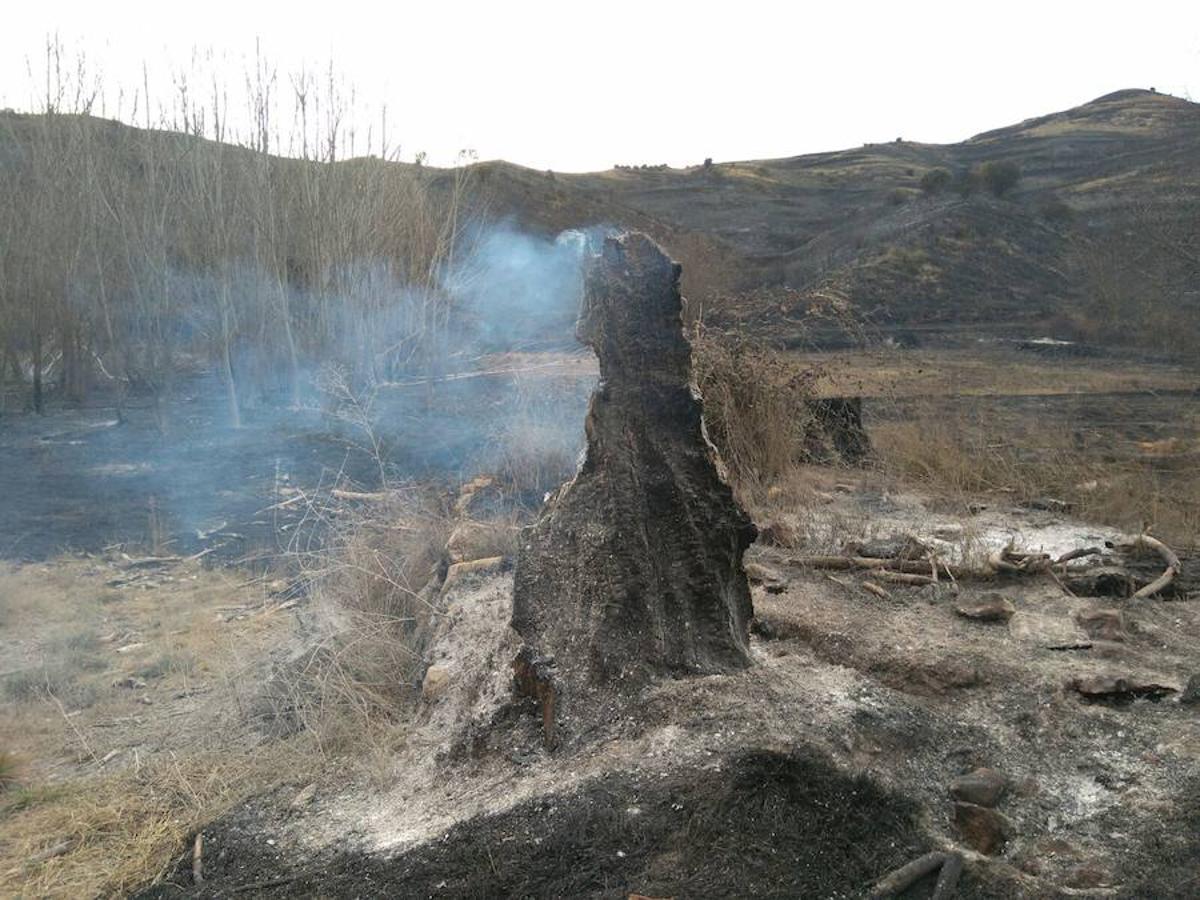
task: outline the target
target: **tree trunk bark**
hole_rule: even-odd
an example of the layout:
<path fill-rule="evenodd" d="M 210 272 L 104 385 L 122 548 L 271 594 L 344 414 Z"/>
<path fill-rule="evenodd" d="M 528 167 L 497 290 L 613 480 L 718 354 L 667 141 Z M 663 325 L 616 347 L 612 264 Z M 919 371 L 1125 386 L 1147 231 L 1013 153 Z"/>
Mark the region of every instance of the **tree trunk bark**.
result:
<path fill-rule="evenodd" d="M 547 724 L 547 744 L 557 744 L 566 717 L 587 717 L 589 709 L 611 708 L 587 698 L 636 690 L 655 677 L 729 672 L 749 665 L 747 627 L 753 610 L 741 558 L 757 531 L 723 479 L 715 452 L 704 431 L 701 402 L 691 383 L 690 347 L 682 332 L 679 269 L 643 234 L 608 240 L 588 271 L 577 335 L 598 354 L 601 376 L 586 418 L 587 454 L 580 472 L 549 501 L 538 520 L 523 533 L 516 566 L 513 623 L 526 645 L 515 666 L 519 689 L 557 712 L 557 723 Z"/>

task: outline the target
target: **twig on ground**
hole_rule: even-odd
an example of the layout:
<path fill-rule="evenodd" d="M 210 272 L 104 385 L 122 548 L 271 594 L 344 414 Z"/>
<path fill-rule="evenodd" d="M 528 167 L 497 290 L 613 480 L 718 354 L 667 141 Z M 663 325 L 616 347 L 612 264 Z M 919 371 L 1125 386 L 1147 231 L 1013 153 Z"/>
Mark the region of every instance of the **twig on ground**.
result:
<path fill-rule="evenodd" d="M 47 684 L 47 694 L 57 707 L 64 720 L 74 733 L 85 751 L 94 763 L 99 764 L 100 760 L 96 755 L 86 738 L 73 721 L 66 711 L 63 705 Z"/>
<path fill-rule="evenodd" d="M 330 493 L 335 498 L 343 500 L 347 500 L 369 502 L 378 502 L 387 499 L 388 495 L 386 492 L 363 492 L 339 489 L 333 489 Z"/>
<path fill-rule="evenodd" d="M 196 835 L 193 846 L 192 865 L 192 871 L 193 883 L 198 885 L 203 883 L 203 833 L 199 831 Z"/>
<path fill-rule="evenodd" d="M 884 569 L 879 569 L 869 573 L 871 577 L 895 583 L 924 586 L 938 583 L 935 579 L 927 575 L 900 572 Z"/>
<path fill-rule="evenodd" d="M 891 594 L 879 585 L 869 581 L 864 581 L 861 586 L 869 592 L 885 600 L 892 600 Z"/>

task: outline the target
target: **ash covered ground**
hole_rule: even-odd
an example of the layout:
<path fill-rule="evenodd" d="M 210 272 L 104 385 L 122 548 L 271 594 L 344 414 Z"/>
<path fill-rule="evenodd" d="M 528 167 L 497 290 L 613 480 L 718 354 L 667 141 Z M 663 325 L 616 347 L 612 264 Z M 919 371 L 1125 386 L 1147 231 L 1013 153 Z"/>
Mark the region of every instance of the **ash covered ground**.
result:
<path fill-rule="evenodd" d="M 419 722 L 379 785 L 323 786 L 297 804 L 298 782 L 239 810 L 206 832 L 216 860 L 204 885 L 192 885 L 186 869 L 152 895 L 228 896 L 235 890 L 282 896 L 697 896 L 862 896 L 883 873 L 931 849 L 957 849 L 967 859 L 961 897 L 1193 896 L 1200 723 L 1187 683 L 1200 665 L 1195 639 L 1200 623 L 1194 600 L 1070 598 L 1049 578 L 932 586 L 889 585 L 886 601 L 862 589 L 857 576 L 799 567 L 791 551 L 759 545 L 750 554 L 757 622 L 752 668 L 732 675 L 661 681 L 647 688 L 635 703 L 555 754 L 543 750 L 535 711 L 512 715 L 506 666 L 518 644 L 509 627 L 512 578 L 496 568 L 453 577 L 444 589 L 448 615 L 429 654 L 443 676 L 427 689 Z M 847 513 L 870 520 L 882 533 L 899 526 L 935 544 L 962 546 L 961 521 L 939 513 L 927 498 L 839 472 L 813 471 L 811 477 L 840 489 L 813 524 L 842 529 Z M 1113 533 L 1054 514 L 1001 507 L 983 513 L 976 539 L 985 545 L 1017 536 L 1031 548 L 1095 541 Z M 1099 675 L 1162 686 L 1157 695 L 1084 695 L 1072 685 Z M 994 620 L 963 615 L 1000 594 L 1011 607 Z M 1116 624 L 1099 638 L 1089 624 L 1096 610 L 1117 610 Z M 904 896 L 929 896 L 931 878 Z"/>

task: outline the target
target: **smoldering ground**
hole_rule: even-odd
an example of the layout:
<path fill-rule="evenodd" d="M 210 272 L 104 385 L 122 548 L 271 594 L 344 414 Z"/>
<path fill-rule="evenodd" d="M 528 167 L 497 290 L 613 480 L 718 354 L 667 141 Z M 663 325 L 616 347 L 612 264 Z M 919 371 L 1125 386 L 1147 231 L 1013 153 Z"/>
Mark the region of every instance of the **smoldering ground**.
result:
<path fill-rule="evenodd" d="M 244 316 L 224 367 L 222 355 L 203 352 L 220 338 L 220 293 L 246 311 L 280 303 L 298 317 L 317 309 L 304 285 L 289 285 L 282 300 L 278 283 L 248 263 L 221 272 L 175 272 L 169 306 L 155 326 L 160 358 L 127 364 L 96 354 L 98 391 L 84 408 L 53 401 L 42 416 L 4 412 L 0 448 L 8 463 L 0 472 L 8 512 L 0 523 L 0 554 L 9 558 L 45 558 L 65 549 L 93 551 L 118 543 L 147 546 L 159 552 L 192 553 L 215 547 L 226 557 L 268 554 L 293 542 L 302 504 L 275 506 L 297 492 L 337 486 L 369 491 L 411 479 L 456 482 L 481 472 L 494 472 L 534 452 L 547 460 L 545 479 L 567 475 L 582 445 L 582 421 L 595 376 L 590 354 L 573 339 L 584 253 L 594 234 L 535 235 L 504 222 L 469 228 L 434 285 L 405 284 L 386 264 L 364 261 L 338 279 L 346 287 L 326 343 L 293 358 Z M 531 484 L 524 499 L 536 504 L 541 484 Z M 46 386 L 55 397 L 55 368 L 49 368 Z M 141 373 L 134 378 L 112 376 L 117 371 Z M 440 318 L 430 319 L 435 294 Z"/>

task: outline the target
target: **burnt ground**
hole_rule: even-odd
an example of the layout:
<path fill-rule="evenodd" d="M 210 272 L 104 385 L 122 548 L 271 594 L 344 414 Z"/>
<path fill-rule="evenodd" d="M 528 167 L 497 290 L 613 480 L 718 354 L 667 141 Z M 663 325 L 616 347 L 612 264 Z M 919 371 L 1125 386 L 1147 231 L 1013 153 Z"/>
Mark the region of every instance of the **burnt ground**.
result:
<path fill-rule="evenodd" d="M 0 559 L 37 561 L 65 552 L 94 553 L 121 543 L 161 553 L 188 555 L 210 549 L 223 561 L 273 556 L 289 546 L 305 519 L 305 503 L 275 505 L 296 495 L 338 486 L 368 491 L 378 489 L 383 476 L 399 481 L 422 479 L 457 483 L 481 468 L 492 468 L 505 437 L 489 424 L 512 420 L 529 411 L 530 401 L 511 375 L 440 383 L 429 393 L 422 386 L 381 391 L 371 413 L 378 426 L 384 474 L 362 429 L 330 415 L 316 403 L 295 410 L 266 402 L 244 409 L 243 428 L 230 428 L 221 386 L 215 379 L 199 378 L 181 385 L 167 407 L 165 436 L 156 426 L 147 401 L 134 399 L 119 424 L 115 408 L 54 408 L 45 416 L 10 414 L 0 417 L 0 496 L 5 497 L 5 515 L 0 517 Z M 531 415 L 562 404 L 573 412 L 552 417 L 555 423 L 581 421 L 591 375 L 578 382 L 560 383 Z M 161 539 L 157 548 L 151 548 L 155 516 Z"/>
<path fill-rule="evenodd" d="M 320 858 L 298 871 L 260 840 L 256 812 L 243 811 L 208 843 L 216 858 L 201 888 L 168 882 L 145 893 L 143 897 L 227 897 L 235 895 L 349 897 L 374 896 L 499 898 L 504 897 L 624 897 L 631 893 L 665 897 L 853 897 L 881 871 L 897 866 L 928 847 L 916 823 L 916 806 L 861 777 L 846 777 L 818 752 L 799 750 L 789 753 L 752 750 L 695 771 L 682 770 L 666 778 L 622 774 L 596 778 L 565 796 L 536 799 L 500 814 L 485 816 L 453 827 L 435 841 L 395 858 L 349 853 Z M 833 832 L 846 840 L 833 844 L 825 838 Z"/>
<path fill-rule="evenodd" d="M 754 561 L 777 571 L 778 580 L 755 588 L 755 608 L 768 627 L 753 643 L 755 666 L 743 675 L 656 683 L 633 709 L 587 732 L 572 732 L 559 755 L 541 752 L 533 718 L 504 722 L 487 742 L 471 741 L 491 702 L 504 693 L 510 580 L 492 575 L 454 587 L 447 596 L 455 612 L 433 655 L 451 669 L 449 694 L 424 700 L 420 724 L 385 776 L 347 784 L 344 770 L 317 781 L 316 801 L 297 807 L 309 774 L 207 826 L 204 896 L 613 896 L 852 896 L 892 866 L 929 849 L 963 848 L 969 858 L 961 897 L 1190 897 L 1196 894 L 1200 737 L 1196 707 L 1180 703 L 1180 690 L 1200 668 L 1196 598 L 1141 602 L 1067 597 L 1051 582 L 964 585 L 964 594 L 1001 589 L 1017 609 L 1008 625 L 969 622 L 956 615 L 951 591 L 889 585 L 890 602 L 865 593 L 854 576 L 799 570 L 783 550 L 758 547 Z M 226 434 L 219 402 L 199 393 L 174 409 L 172 435 L 192 435 L 198 446 L 165 447 L 142 410 L 125 426 L 86 428 L 111 417 L 104 411 L 4 421 L 0 441 L 18 464 L 0 472 L 17 514 L 0 520 L 16 558 L 146 539 L 149 493 L 171 519 L 168 552 L 218 545 L 226 531 L 244 535 L 226 551 L 232 559 L 278 543 L 290 518 L 254 515 L 281 498 L 280 487 L 326 484 L 345 466 L 351 486 L 373 488 L 378 470 L 317 412 L 249 415 L 246 429 Z M 894 487 L 836 471 L 823 486 L 830 534 L 857 539 L 958 524 L 963 545 L 1015 535 L 1023 546 L 1092 543 L 1106 532 L 1053 514 L 995 507 L 965 522 L 945 522 L 942 507 L 899 495 Z M 503 399 L 464 385 L 458 401 L 425 420 L 400 403 L 390 447 L 397 471 L 450 473 L 471 469 L 480 434 L 455 422 L 482 409 L 504 413 Z M 1058 423 L 1080 415 L 1122 441 L 1157 438 L 1176 397 L 1106 397 L 1091 414 L 1086 399 L 962 398 L 972 410 L 1030 422 L 1041 409 Z M 947 785 L 980 764 L 1001 769 L 1011 785 L 998 809 L 1013 829 L 1002 849 L 989 856 L 969 850 L 955 826 Z M 1087 674 L 1133 674 L 1177 689 L 1158 701 L 1084 702 L 1067 684 Z M 1121 641 L 1083 641 L 1075 624 L 1081 608 L 1119 606 L 1129 628 Z M 150 895 L 196 894 L 187 857 Z M 216 593 L 208 601 L 231 629 L 256 621 L 251 600 L 228 612 Z M 104 628 L 119 630 L 110 595 L 99 592 Z M 171 603 L 173 582 L 167 579 L 146 597 Z M 206 543 L 193 534 L 213 521 L 228 523 Z M 73 719 L 93 742 L 113 729 L 90 730 L 83 716 Z M 148 631 L 147 661 L 167 638 Z M 255 599 L 269 621 L 279 604 Z M 144 741 L 131 725 L 123 743 Z"/>
<path fill-rule="evenodd" d="M 374 490 L 382 478 L 362 432 L 312 407 L 294 410 L 265 405 L 247 411 L 243 429 L 229 429 L 219 386 L 207 379 L 188 383 L 168 408 L 168 435 L 159 434 L 148 408 L 134 404 L 119 425 L 114 408 L 55 409 L 45 416 L 7 415 L 0 417 L 0 493 L 7 513 L 0 518 L 0 559 L 38 561 L 66 551 L 94 553 L 118 544 L 148 548 L 154 509 L 164 542 L 159 551 L 186 555 L 212 548 L 216 558 L 228 561 L 276 554 L 294 541 L 306 508 L 300 503 L 268 509 L 299 491 L 311 492 L 336 486 Z M 581 441 L 570 422 L 581 421 L 592 376 L 589 370 L 528 413 L 530 387 L 503 377 L 441 384 L 431 403 L 418 388 L 384 395 L 376 409 L 388 476 L 397 480 L 434 479 L 455 484 L 479 470 L 493 470 L 504 461 L 504 442 L 514 436 L 478 422 L 502 423 L 515 417 L 517 439 L 566 446 Z M 1071 435 L 1100 459 L 1125 459 L 1136 451 L 1135 442 L 1195 436 L 1194 420 L 1178 413 L 1195 408 L 1195 391 L 1149 390 L 1142 392 L 1064 394 L 1060 395 L 867 398 L 863 410 L 868 423 L 901 421 L 934 401 L 949 419 L 995 427 L 1003 421 L 1017 444 L 1036 446 L 1040 434 L 1024 439 L 1022 430 L 1054 427 L 1059 436 Z M 527 499 L 535 504 L 542 496 L 536 490 Z"/>
<path fill-rule="evenodd" d="M 551 754 L 541 749 L 536 716 L 507 709 L 512 575 L 472 575 L 446 585 L 447 616 L 429 657 L 447 673 L 446 686 L 426 695 L 421 716 L 382 781 L 356 785 L 320 783 L 314 799 L 297 805 L 298 781 L 206 828 L 206 877 L 202 886 L 190 884 L 189 858 L 148 896 L 240 896 L 653 897 L 763 896 L 855 897 L 891 868 L 931 849 L 958 849 L 968 860 L 959 897 L 1195 897 L 1200 775 L 1200 721 L 1183 688 L 1199 670 L 1200 613 L 1193 597 L 1139 601 L 1068 596 L 1049 578 L 924 586 L 888 585 L 888 600 L 869 594 L 852 573 L 827 573 L 796 566 L 788 550 L 759 546 L 752 553 L 762 583 L 753 592 L 759 627 L 752 648 L 755 665 L 743 673 L 653 683 L 632 705 L 597 723 L 562 714 L 563 747 Z M 887 527 L 908 524 L 923 535 L 948 523 L 918 498 L 882 489 L 866 480 L 823 513 Z M 995 807 L 1001 842 L 984 851 L 957 822 L 949 784 L 980 766 L 1000 771 L 1008 787 Z M 1024 547 L 1103 538 L 1103 530 L 1054 515 L 1007 512 Z M 1083 697 L 1071 685 L 1096 674 L 1151 680 L 1165 689 L 1153 697 Z M 956 612 L 958 604 L 998 592 L 1014 605 L 1009 622 L 973 621 Z M 1115 608 L 1121 613 L 1121 633 L 1097 640 L 1079 629 L 1083 613 Z M 1002 510 L 983 512 L 969 543 L 992 541 Z M 929 896 L 927 883 L 907 896 Z"/>

